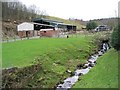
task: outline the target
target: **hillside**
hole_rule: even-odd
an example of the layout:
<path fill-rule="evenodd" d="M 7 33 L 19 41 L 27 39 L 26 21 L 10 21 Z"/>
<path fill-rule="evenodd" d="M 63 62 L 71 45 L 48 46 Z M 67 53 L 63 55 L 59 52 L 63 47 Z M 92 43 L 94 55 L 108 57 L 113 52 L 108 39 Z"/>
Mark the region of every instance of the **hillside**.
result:
<path fill-rule="evenodd" d="M 103 19 L 96 19 L 92 21 L 98 22 L 96 23 L 99 25 L 108 25 L 111 29 L 115 27 L 117 25 L 118 21 L 118 19 L 116 18 L 105 18 Z"/>
<path fill-rule="evenodd" d="M 107 25 L 111 28 L 113 28 L 117 25 L 118 21 L 117 20 L 119 19 L 115 18 L 104 18 L 100 19 L 96 19 L 90 20 L 95 22 L 99 25 Z M 81 23 L 79 24 L 86 26 L 89 21 L 85 21 L 77 19 L 74 19 L 79 22 Z"/>

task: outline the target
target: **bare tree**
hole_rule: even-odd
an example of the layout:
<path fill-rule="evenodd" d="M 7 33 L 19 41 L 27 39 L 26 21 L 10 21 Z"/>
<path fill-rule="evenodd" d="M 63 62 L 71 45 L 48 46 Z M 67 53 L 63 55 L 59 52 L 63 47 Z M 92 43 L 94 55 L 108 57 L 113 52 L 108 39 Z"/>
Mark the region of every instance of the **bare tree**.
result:
<path fill-rule="evenodd" d="M 9 20 L 7 19 L 14 20 L 22 20 L 29 21 L 27 20 L 32 19 L 38 17 L 44 17 L 45 19 L 46 14 L 47 16 L 46 11 L 41 11 L 38 7 L 37 9 L 36 5 L 31 5 L 31 6 L 27 8 L 26 5 L 25 5 L 20 2 L 19 1 L 19 0 L 16 1 L 18 2 L 3 2 L 2 5 L 2 15 L 3 13 L 2 17 L 3 15 L 3 20 Z"/>

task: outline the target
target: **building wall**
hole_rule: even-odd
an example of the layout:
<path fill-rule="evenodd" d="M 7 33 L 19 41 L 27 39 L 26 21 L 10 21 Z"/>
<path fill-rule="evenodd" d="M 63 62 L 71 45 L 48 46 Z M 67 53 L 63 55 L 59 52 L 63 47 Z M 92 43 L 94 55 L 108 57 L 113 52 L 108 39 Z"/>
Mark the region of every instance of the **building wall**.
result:
<path fill-rule="evenodd" d="M 26 32 L 24 31 L 18 31 L 18 34 L 20 38 L 22 38 L 26 37 Z"/>
<path fill-rule="evenodd" d="M 51 37 L 57 35 L 58 32 L 54 30 L 50 30 L 46 31 L 40 31 L 40 35 L 43 36 Z"/>
<path fill-rule="evenodd" d="M 39 36 L 38 33 L 39 31 L 38 30 L 34 30 L 34 36 Z"/>
<path fill-rule="evenodd" d="M 34 30 L 34 24 L 25 22 L 20 24 L 17 26 L 17 31 L 29 31 L 27 30 L 31 31 Z"/>
<path fill-rule="evenodd" d="M 32 31 L 18 31 L 18 34 L 20 38 L 24 38 L 28 36 L 28 37 L 32 37 L 34 34 L 34 32 Z"/>

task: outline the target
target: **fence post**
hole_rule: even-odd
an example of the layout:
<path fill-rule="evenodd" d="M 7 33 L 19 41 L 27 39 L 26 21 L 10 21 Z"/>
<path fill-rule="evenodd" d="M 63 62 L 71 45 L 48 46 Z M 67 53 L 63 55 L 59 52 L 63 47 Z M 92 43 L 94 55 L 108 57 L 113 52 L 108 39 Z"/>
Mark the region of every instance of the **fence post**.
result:
<path fill-rule="evenodd" d="M 16 37 L 14 35 L 14 41 L 16 41 Z"/>
<path fill-rule="evenodd" d="M 7 42 L 9 42 L 8 37 L 7 38 Z"/>

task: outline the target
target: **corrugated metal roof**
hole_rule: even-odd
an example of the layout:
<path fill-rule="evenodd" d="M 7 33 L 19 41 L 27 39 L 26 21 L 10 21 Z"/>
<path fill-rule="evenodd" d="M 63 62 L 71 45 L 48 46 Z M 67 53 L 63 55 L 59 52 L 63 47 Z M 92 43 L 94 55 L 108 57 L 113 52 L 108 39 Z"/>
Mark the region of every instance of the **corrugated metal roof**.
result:
<path fill-rule="evenodd" d="M 46 26 L 55 27 L 53 25 L 49 25 L 37 23 L 31 22 L 26 22 L 27 23 L 40 25 L 42 26 Z M 24 22 L 22 22 L 24 23 L 26 23 Z"/>
<path fill-rule="evenodd" d="M 51 23 L 52 26 L 54 26 L 52 24 L 57 24 L 70 26 L 76 26 L 71 24 L 66 24 L 60 21 L 47 19 L 43 18 L 36 18 L 31 21 L 36 22 L 40 23 L 39 22 L 41 23 L 43 21 Z"/>
<path fill-rule="evenodd" d="M 53 20 L 42 18 L 35 18 L 31 21 L 35 22 L 36 21 L 43 21 L 53 23 L 51 22 L 58 23 L 64 23 L 62 22 L 57 20 Z"/>

